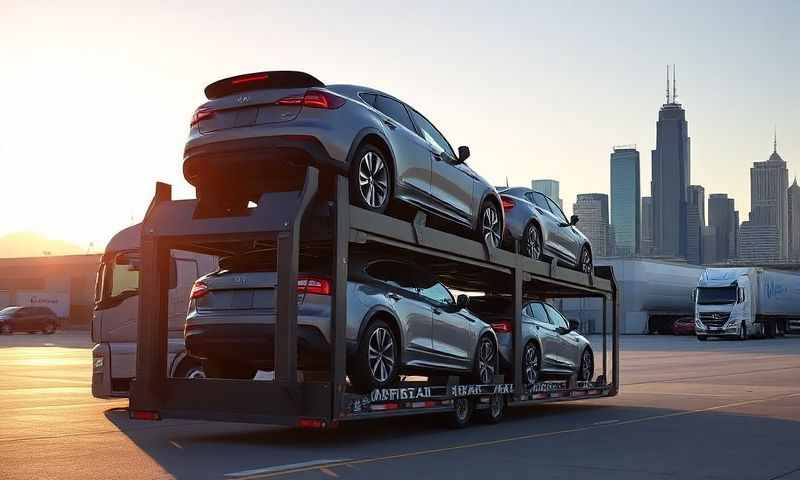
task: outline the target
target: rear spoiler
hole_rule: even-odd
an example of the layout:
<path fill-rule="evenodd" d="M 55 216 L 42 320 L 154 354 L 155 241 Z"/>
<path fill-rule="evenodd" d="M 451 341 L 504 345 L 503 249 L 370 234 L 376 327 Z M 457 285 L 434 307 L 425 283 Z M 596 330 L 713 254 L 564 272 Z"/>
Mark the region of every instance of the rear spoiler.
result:
<path fill-rule="evenodd" d="M 323 87 L 324 85 L 320 80 L 304 72 L 292 71 L 271 71 L 246 74 L 219 80 L 207 86 L 204 90 L 206 97 L 210 100 L 246 91 L 268 89 L 279 89 L 302 88 Z"/>

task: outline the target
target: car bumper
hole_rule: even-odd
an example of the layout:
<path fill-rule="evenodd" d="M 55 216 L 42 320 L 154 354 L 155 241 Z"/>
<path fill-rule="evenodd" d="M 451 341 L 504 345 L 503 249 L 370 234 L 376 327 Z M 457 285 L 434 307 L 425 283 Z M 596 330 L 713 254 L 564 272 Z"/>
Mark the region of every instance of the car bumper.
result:
<path fill-rule="evenodd" d="M 268 370 L 274 369 L 275 345 L 275 324 L 218 324 L 216 325 L 190 325 L 186 327 L 185 336 L 186 347 L 190 355 L 200 358 L 234 362 Z M 329 345 L 318 328 L 307 325 L 298 325 L 297 329 L 298 347 L 298 366 L 306 368 L 322 365 L 327 365 L 329 357 Z"/>
<path fill-rule="evenodd" d="M 730 327 L 708 327 L 708 326 L 701 328 L 698 326 L 695 327 L 695 335 L 700 336 L 728 337 L 737 337 L 739 334 L 739 329 L 738 324 Z"/>

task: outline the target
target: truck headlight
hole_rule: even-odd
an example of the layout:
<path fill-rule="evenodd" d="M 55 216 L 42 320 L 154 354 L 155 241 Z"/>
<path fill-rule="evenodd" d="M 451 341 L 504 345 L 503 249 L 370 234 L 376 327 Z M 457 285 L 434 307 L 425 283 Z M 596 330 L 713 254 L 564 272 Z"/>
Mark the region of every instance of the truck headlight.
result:
<path fill-rule="evenodd" d="M 695 327 L 696 329 L 705 330 L 705 326 L 699 319 L 695 319 Z"/>

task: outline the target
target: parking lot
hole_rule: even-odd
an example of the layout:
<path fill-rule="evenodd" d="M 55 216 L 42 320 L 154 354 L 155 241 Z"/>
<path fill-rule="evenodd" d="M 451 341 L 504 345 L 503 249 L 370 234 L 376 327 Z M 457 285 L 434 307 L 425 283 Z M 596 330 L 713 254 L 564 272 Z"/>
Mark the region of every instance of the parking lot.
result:
<path fill-rule="evenodd" d="M 800 336 L 769 340 L 697 342 L 693 337 L 649 336 L 623 336 L 621 394 L 615 398 L 512 409 L 498 426 L 476 423 L 465 430 L 448 430 L 437 417 L 411 417 L 347 424 L 332 432 L 298 431 L 267 426 L 186 421 L 136 422 L 127 419 L 126 400 L 100 401 L 90 396 L 90 341 L 84 332 L 60 332 L 53 336 L 17 335 L 0 337 L 0 478 L 272 478 L 487 478 L 502 475 L 508 478 L 633 478 L 800 479 Z"/>

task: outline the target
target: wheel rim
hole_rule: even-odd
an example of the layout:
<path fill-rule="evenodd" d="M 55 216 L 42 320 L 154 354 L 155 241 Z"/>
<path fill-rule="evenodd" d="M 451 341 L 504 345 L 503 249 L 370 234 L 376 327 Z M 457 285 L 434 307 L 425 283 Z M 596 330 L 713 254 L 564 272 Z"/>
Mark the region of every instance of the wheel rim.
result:
<path fill-rule="evenodd" d="M 593 359 L 589 351 L 588 350 L 583 353 L 583 366 L 581 374 L 583 380 L 587 381 L 591 380 L 591 375 Z"/>
<path fill-rule="evenodd" d="M 499 246 L 501 238 L 500 225 L 499 217 L 494 207 L 490 205 L 486 207 L 483 214 L 482 227 L 482 232 L 485 242 L 495 247 Z"/>
<path fill-rule="evenodd" d="M 536 353 L 536 348 L 530 345 L 525 351 L 525 371 L 527 383 L 531 385 L 535 384 L 538 378 L 539 359 Z"/>
<path fill-rule="evenodd" d="M 494 380 L 495 369 L 494 358 L 495 360 L 494 344 L 489 340 L 484 340 L 481 344 L 479 355 L 479 374 L 481 383 L 486 384 L 490 383 Z"/>
<path fill-rule="evenodd" d="M 490 410 L 492 417 L 497 418 L 502 414 L 503 406 L 503 401 L 502 397 L 496 395 L 496 396 L 491 397 L 490 402 Z"/>
<path fill-rule="evenodd" d="M 459 420 L 463 420 L 467 418 L 468 412 L 468 404 L 466 398 L 460 398 L 455 400 L 455 413 Z"/>
<path fill-rule="evenodd" d="M 581 268 L 584 273 L 592 273 L 592 262 L 591 255 L 588 249 L 584 249 L 581 255 Z"/>
<path fill-rule="evenodd" d="M 198 368 L 191 368 L 187 373 L 186 378 L 191 379 L 204 379 L 207 377 L 206 376 L 203 370 Z"/>
<path fill-rule="evenodd" d="M 377 153 L 370 151 L 365 154 L 361 159 L 359 165 L 358 179 L 359 183 L 359 191 L 364 202 L 372 208 L 379 208 L 383 206 L 387 198 L 388 190 L 388 174 L 385 162 Z"/>
<path fill-rule="evenodd" d="M 371 335 L 368 345 L 369 349 L 368 360 L 370 371 L 374 379 L 380 383 L 386 382 L 391 376 L 395 362 L 394 355 L 394 342 L 390 332 L 385 328 L 379 327 Z"/>
<path fill-rule="evenodd" d="M 8 325 L 4 325 L 0 328 L 0 332 L 4 333 L 2 334 L 7 334 L 11 333 L 11 329 Z"/>
<path fill-rule="evenodd" d="M 527 240 L 528 246 L 528 251 L 531 258 L 537 260 L 540 258 L 542 249 L 541 244 L 539 237 L 538 231 L 535 227 L 531 227 L 528 236 Z"/>

